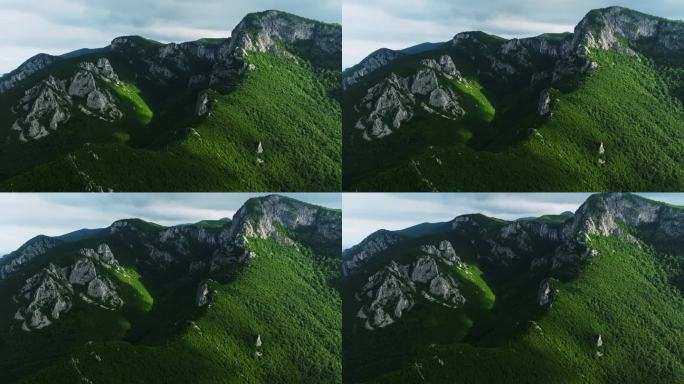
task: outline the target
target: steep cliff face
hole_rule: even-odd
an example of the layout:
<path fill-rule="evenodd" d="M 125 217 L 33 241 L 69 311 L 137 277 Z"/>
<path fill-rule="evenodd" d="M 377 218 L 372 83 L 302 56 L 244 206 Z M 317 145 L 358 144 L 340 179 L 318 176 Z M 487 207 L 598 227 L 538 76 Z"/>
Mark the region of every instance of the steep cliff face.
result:
<path fill-rule="evenodd" d="M 245 17 L 242 22 L 233 30 L 229 51 L 239 50 L 264 52 L 271 51 L 279 52 L 289 48 L 282 46 L 283 43 L 294 46 L 304 42 L 312 44 L 315 50 L 322 54 L 337 55 L 341 50 L 341 29 L 340 25 L 326 24 L 303 18 L 280 11 L 271 10 L 264 12 L 251 14 Z"/>
<path fill-rule="evenodd" d="M 17 250 L 3 257 L 0 261 L 0 280 L 4 279 L 10 275 L 16 272 L 26 264 L 35 258 L 44 254 L 51 249 L 59 245 L 61 241 L 46 236 L 40 235 L 28 241 Z"/>
<path fill-rule="evenodd" d="M 388 64 L 397 58 L 403 55 L 401 52 L 392 50 L 386 48 L 382 48 L 372 53 L 361 61 L 360 63 L 344 71 L 343 80 L 343 86 L 345 89 L 355 84 L 376 70 Z"/>
<path fill-rule="evenodd" d="M 29 59 L 14 71 L 0 77 L 0 93 L 3 93 L 15 87 L 20 82 L 37 72 L 45 68 L 58 60 L 57 57 L 45 54 L 39 54 Z"/>
<path fill-rule="evenodd" d="M 271 238 L 288 243 L 294 242 L 291 237 L 296 231 L 305 229 L 309 230 L 322 239 L 335 242 L 340 241 L 341 237 L 341 216 L 340 212 L 304 203 L 278 195 L 271 195 L 266 197 L 251 199 L 238 211 L 228 232 L 229 237 L 236 239 L 254 237 L 265 239 Z"/>
<path fill-rule="evenodd" d="M 354 269 L 360 266 L 374 256 L 384 251 L 394 244 L 406 238 L 405 237 L 386 230 L 379 230 L 366 238 L 360 243 L 344 251 L 343 256 L 342 268 L 345 275 L 352 273 Z"/>

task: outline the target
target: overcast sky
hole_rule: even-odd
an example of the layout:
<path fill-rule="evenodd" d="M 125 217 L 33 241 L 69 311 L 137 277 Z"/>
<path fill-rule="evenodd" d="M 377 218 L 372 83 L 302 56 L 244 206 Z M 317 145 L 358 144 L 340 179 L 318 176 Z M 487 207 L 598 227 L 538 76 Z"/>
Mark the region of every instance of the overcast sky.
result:
<path fill-rule="evenodd" d="M 424 42 L 440 42 L 449 40 L 458 32 L 479 30 L 505 37 L 526 37 L 538 35 L 542 33 L 572 31 L 576 25 L 589 10 L 615 5 L 619 5 L 655 15 L 676 19 L 684 19 L 684 0 L 653 0 L 649 1 L 635 0 L 489 0 L 481 1 L 457 0 L 343 0 L 343 55 L 343 67 L 346 68 L 357 63 L 374 50 L 381 48 L 401 49 Z"/>
<path fill-rule="evenodd" d="M 54 236 L 65 234 L 83 228 L 105 228 L 118 219 L 138 218 L 164 225 L 191 223 L 206 219 L 231 218 L 248 198 L 264 194 L 229 193 L 158 194 L 135 194 L 118 193 L 114 194 L 0 194 L 0 257 L 16 249 L 26 241 L 39 234 Z M 341 195 L 334 193 L 300 193 L 284 195 L 303 201 L 332 208 L 341 208 Z"/>
<path fill-rule="evenodd" d="M 138 35 L 164 42 L 178 42 L 195 40 L 202 37 L 228 37 L 233 29 L 247 13 L 272 9 L 282 10 L 302 16 L 329 22 L 341 22 L 341 0 L 125 0 L 0 0 L 0 75 L 13 70 L 30 57 L 38 53 L 61 54 L 78 49 L 104 47 L 115 37 L 125 35 Z"/>
<path fill-rule="evenodd" d="M 458 193 L 398 193 L 394 194 L 378 193 L 346 193 L 342 197 L 343 217 L 343 248 L 348 248 L 358 243 L 370 234 L 380 229 L 397 230 L 426 222 L 446 222 L 462 214 L 480 213 L 493 217 L 510 220 L 526 217 L 540 216 L 546 214 L 559 214 L 565 211 L 575 211 L 586 199 L 591 194 L 587 193 L 531 193 L 527 194 L 485 193 L 476 194 Z M 684 193 L 677 194 L 669 193 L 643 193 L 642 196 L 656 200 L 684 206 Z"/>

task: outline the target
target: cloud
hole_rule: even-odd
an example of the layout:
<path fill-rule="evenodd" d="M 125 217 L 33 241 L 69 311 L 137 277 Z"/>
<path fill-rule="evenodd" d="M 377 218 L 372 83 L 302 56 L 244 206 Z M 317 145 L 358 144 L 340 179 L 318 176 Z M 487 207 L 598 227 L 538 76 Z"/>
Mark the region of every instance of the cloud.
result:
<path fill-rule="evenodd" d="M 438 42 L 450 40 L 456 33 L 473 30 L 478 30 L 508 38 L 536 36 L 542 33 L 572 31 L 576 25 L 589 10 L 615 5 L 613 0 L 490 0 L 477 2 L 462 0 L 373 0 L 343 0 L 343 67 L 348 67 L 357 63 L 374 50 L 384 47 L 398 49 L 425 42 Z M 619 5 L 651 14 L 676 19 L 684 19 L 684 2 L 673 0 L 659 0 L 646 2 L 635 0 L 623 0 Z"/>
<path fill-rule="evenodd" d="M 176 193 L 142 194 L 116 193 L 118 194 L 0 194 L 0 242 L 0 256 L 15 250 L 28 239 L 40 234 L 56 236 L 83 228 L 101 228 L 106 227 L 116 220 L 127 218 L 138 218 L 164 225 L 171 225 L 195 222 L 206 219 L 231 218 L 247 199 L 266 194 L 226 193 L 200 193 L 180 194 Z M 334 208 L 341 208 L 341 194 L 329 193 L 298 193 L 285 195 L 302 201 Z"/>
<path fill-rule="evenodd" d="M 421 193 L 412 194 L 398 193 L 393 194 L 381 193 L 376 194 L 355 193 L 344 194 L 342 203 L 343 211 L 343 248 L 348 248 L 358 243 L 370 234 L 380 229 L 398 230 L 426 222 L 445 222 L 464 214 L 479 213 L 492 217 L 508 220 L 513 220 L 525 217 L 536 217 L 546 214 L 559 214 L 565 211 L 575 211 L 586 199 L 591 194 L 587 193 Z M 684 193 L 643 193 L 642 196 L 656 200 L 684 206 Z"/>
<path fill-rule="evenodd" d="M 42 52 L 56 55 L 82 48 L 95 48 L 107 46 L 114 37 L 125 35 L 138 35 L 164 42 L 192 41 L 204 37 L 229 37 L 232 30 L 247 13 L 276 9 L 327 22 L 341 22 L 341 0 L 241 0 L 237 1 L 207 0 L 200 2 L 189 0 L 60 0 L 41 1 L 2 0 L 0 47 L 0 74 L 13 70 L 29 57 Z"/>

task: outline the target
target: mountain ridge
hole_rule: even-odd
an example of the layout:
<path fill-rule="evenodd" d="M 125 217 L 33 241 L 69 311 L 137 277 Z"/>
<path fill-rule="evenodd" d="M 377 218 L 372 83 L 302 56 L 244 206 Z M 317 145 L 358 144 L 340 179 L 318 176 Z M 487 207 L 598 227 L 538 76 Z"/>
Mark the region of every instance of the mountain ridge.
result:
<path fill-rule="evenodd" d="M 623 8 L 613 7 L 588 12 L 572 33 L 543 35 L 509 40 L 481 32 L 462 32 L 438 48 L 409 55 L 386 49 L 378 50 L 343 74 L 344 190 L 443 191 L 557 191 L 616 190 L 675 191 L 684 181 L 684 174 L 678 173 L 680 133 L 677 121 L 684 112 L 680 95 L 683 47 L 679 37 L 684 36 L 684 23 L 647 15 Z M 642 135 L 636 126 L 648 127 L 655 135 Z M 642 172 L 644 161 L 654 172 Z M 463 172 L 461 166 L 473 171 Z"/>
<path fill-rule="evenodd" d="M 230 383 L 234 372 L 253 382 L 272 382 L 276 376 L 288 380 L 330 380 L 339 375 L 339 323 L 334 308 L 340 302 L 338 285 L 341 212 L 277 195 L 249 199 L 232 221 L 178 225 L 165 227 L 137 219 L 120 219 L 95 236 L 61 242 L 45 236 L 33 239 L 12 253 L 9 260 L 0 259 L 0 350 L 14 352 L 2 353 L 0 378 L 9 382 L 57 382 L 122 380 L 127 381 L 163 382 L 170 377 L 201 377 L 203 382 Z M 127 359 L 126 366 L 132 367 L 142 360 L 148 369 L 126 372 L 116 369 Z M 299 365 L 294 356 L 307 356 L 308 370 L 289 369 Z M 253 344 L 257 338 L 263 340 L 263 347 Z M 180 365 L 186 373 L 174 372 Z M 208 351 L 220 356 L 207 356 Z"/>
<path fill-rule="evenodd" d="M 0 189 L 9 190 L 163 191 L 174 190 L 331 190 L 341 181 L 339 131 L 335 126 L 336 116 L 340 111 L 337 92 L 341 59 L 341 26 L 310 20 L 279 11 L 248 14 L 234 29 L 235 39 L 201 39 L 189 42 L 164 44 L 136 36 L 115 37 L 107 48 L 64 57 L 39 54 L 8 75 L 0 78 L 0 111 L 0 130 L 3 164 L 0 170 Z M 138 169 L 129 163 L 135 158 L 157 169 Z M 304 158 L 319 160 L 319 167 L 309 167 Z M 187 177 L 160 177 L 172 170 Z M 308 171 L 295 176 L 293 169 L 303 165 Z M 297 96 L 286 99 L 281 97 L 285 92 Z M 140 183 L 147 177 L 153 182 Z M 139 176 L 124 175 L 132 171 Z M 295 78 L 307 81 L 290 81 Z"/>

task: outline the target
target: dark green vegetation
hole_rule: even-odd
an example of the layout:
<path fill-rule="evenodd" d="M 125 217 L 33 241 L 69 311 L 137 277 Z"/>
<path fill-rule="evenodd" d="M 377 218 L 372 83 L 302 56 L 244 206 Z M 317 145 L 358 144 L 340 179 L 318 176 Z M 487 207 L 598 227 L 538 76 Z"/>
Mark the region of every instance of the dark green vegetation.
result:
<path fill-rule="evenodd" d="M 88 190 L 141 191 L 331 191 L 341 189 L 340 54 L 327 55 L 315 49 L 316 41 L 302 40 L 283 48 L 284 42 L 275 41 L 277 48 L 263 50 L 247 47 L 245 57 L 224 56 L 229 49 L 243 49 L 228 39 L 203 39 L 183 45 L 168 46 L 138 37 L 127 37 L 125 42 L 102 50 L 64 58 L 31 76 L 6 93 L 0 93 L 0 189 L 10 191 L 77 191 Z M 22 143 L 10 128 L 17 117 L 10 111 L 27 89 L 41 82 L 49 75 L 69 81 L 81 62 L 94 62 L 103 57 L 109 60 L 122 84 L 98 82 L 98 86 L 112 92 L 124 117 L 110 123 L 88 116 L 74 107 L 71 118 L 48 136 Z M 250 14 L 251 27 L 246 31 L 236 29 L 233 35 L 269 34 L 258 21 L 272 13 Z M 340 30 L 339 26 L 325 24 L 277 12 L 290 23 L 313 23 L 323 29 Z M 196 110 L 199 93 L 208 88 L 209 112 L 199 117 Z M 176 50 L 166 56 L 160 52 L 170 47 Z M 163 70 L 171 70 L 172 76 L 168 79 Z M 259 142 L 264 153 L 256 153 Z M 162 69 L 151 69 L 150 63 Z"/>
<path fill-rule="evenodd" d="M 657 191 L 677 191 L 684 188 L 684 135 L 682 93 L 684 86 L 683 50 L 678 46 L 665 50 L 661 46 L 669 27 L 679 33 L 678 24 L 623 9 L 631 17 L 659 20 L 664 26 L 662 36 L 628 38 L 615 33 L 621 48 L 590 47 L 586 58 L 599 66 L 590 70 L 572 71 L 554 80 L 550 76 L 560 69 L 572 68 L 577 63 L 544 55 L 533 48 L 540 44 L 575 50 L 575 40 L 592 31 L 596 37 L 603 26 L 601 19 L 609 10 L 592 11 L 573 34 L 545 34 L 535 38 L 509 41 L 481 33 L 465 33 L 472 38 L 431 50 L 400 57 L 345 91 L 343 102 L 344 158 L 344 189 L 368 191 L 588 191 L 640 190 Z M 459 95 L 465 116 L 455 122 L 415 108 L 415 116 L 389 136 L 367 142 L 354 127 L 360 116 L 354 109 L 369 88 L 391 73 L 406 77 L 423 67 L 419 62 L 426 58 L 438 58 L 444 54 L 450 55 L 466 80 L 459 82 L 440 79 Z M 543 117 L 538 114 L 540 92 L 549 88 L 552 99 L 552 113 Z M 503 46 L 518 42 L 517 51 L 526 59 L 523 66 L 511 54 L 503 54 Z M 500 64 L 511 64 L 514 71 L 510 73 L 492 64 L 492 56 Z M 599 156 L 598 149 L 601 142 L 605 147 L 605 155 Z M 626 31 L 638 28 L 633 25 L 622 25 Z"/>
<path fill-rule="evenodd" d="M 339 262 L 340 238 L 325 241 L 312 227 L 288 228 L 283 224 L 281 235 L 294 241 L 294 245 L 269 237 L 250 237 L 244 251 L 253 255 L 246 259 L 239 258 L 242 251 L 228 244 L 212 244 L 195 235 L 203 233 L 209 238 L 226 238 L 242 224 L 245 216 L 252 225 L 274 219 L 260 216 L 247 206 L 244 215 L 235 217 L 236 222 L 215 221 L 177 227 L 181 234 L 160 242 L 163 232 L 175 230 L 136 220 L 126 220 L 127 226 L 114 225 L 104 234 L 60 245 L 30 261 L 17 273 L 0 282 L 0 381 L 4 383 L 72 383 L 83 382 L 106 383 L 303 383 L 339 383 L 341 379 L 341 304 Z M 108 244 L 121 266 L 120 270 L 97 270 L 112 277 L 125 304 L 118 310 L 105 310 L 74 298 L 74 307 L 46 328 L 25 332 L 20 329 L 21 322 L 11 319 L 18 305 L 12 299 L 27 278 L 51 262 L 60 267 L 72 264 L 82 248 L 94 248 L 103 243 Z M 203 260 L 207 263 L 223 252 L 228 252 L 228 263 L 215 270 L 205 267 L 188 272 L 188 266 Z M 197 303 L 198 284 L 207 281 L 210 303 L 200 308 Z M 161 252 L 169 252 L 174 259 L 170 262 L 155 258 L 148 245 Z M 285 203 L 301 207 L 303 203 L 286 201 L 275 212 L 295 214 Z M 315 206 L 322 214 L 340 217 L 339 213 Z M 250 201 L 260 205 L 264 200 Z M 256 346 L 258 336 L 263 344 Z"/>
<path fill-rule="evenodd" d="M 684 264 L 681 232 L 669 232 L 664 228 L 682 228 L 683 209 L 628 196 L 618 197 L 616 205 L 603 204 L 603 196 L 592 196 L 578 212 L 580 227 L 592 216 L 598 226 L 608 214 L 616 216 L 620 233 L 609 236 L 590 234 L 589 247 L 598 253 L 588 259 L 577 256 L 570 264 L 550 269 L 534 266 L 533 258 L 557 258 L 549 241 L 527 232 L 533 240 L 531 254 L 515 249 L 514 262 L 492 259 L 492 251 L 482 240 L 491 240 L 505 246 L 497 232 L 513 223 L 491 223 L 489 229 L 476 232 L 460 230 L 423 235 L 397 244 L 377 255 L 360 269 L 346 278 L 344 305 L 344 381 L 351 383 L 635 383 L 671 383 L 684 381 L 684 321 L 681 314 L 684 309 L 684 288 L 681 271 Z M 416 245 L 449 239 L 466 266 L 457 275 L 466 303 L 461 309 L 451 309 L 419 301 L 395 323 L 369 332 L 356 316 L 354 293 L 368 276 L 390 260 L 400 263 L 415 259 L 419 253 Z M 551 305 L 538 305 L 540 281 L 550 277 Z M 656 221 L 636 223 L 633 218 L 654 208 L 658 212 Z M 603 206 L 620 207 L 618 211 L 602 212 Z M 596 345 L 600 334 L 603 345 Z"/>

